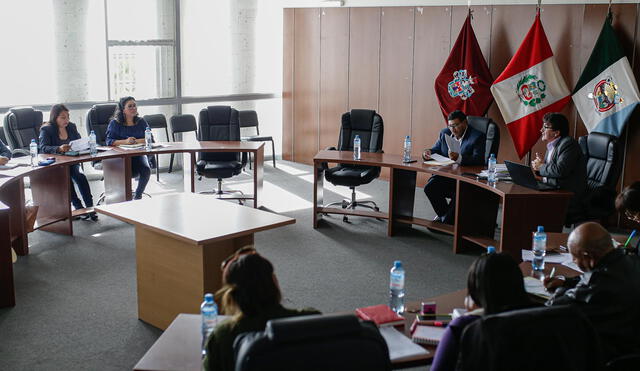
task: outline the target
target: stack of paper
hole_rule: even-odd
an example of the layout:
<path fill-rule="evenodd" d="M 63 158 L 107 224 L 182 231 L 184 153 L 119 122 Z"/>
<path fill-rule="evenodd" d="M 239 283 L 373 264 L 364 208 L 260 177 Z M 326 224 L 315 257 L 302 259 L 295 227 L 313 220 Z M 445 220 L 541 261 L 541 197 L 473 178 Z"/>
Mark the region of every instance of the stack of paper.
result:
<path fill-rule="evenodd" d="M 380 332 L 387 344 L 389 351 L 389 356 L 391 361 L 400 361 L 409 359 L 420 356 L 425 356 L 430 353 L 422 347 L 416 344 L 410 339 L 393 327 L 381 327 Z"/>
<path fill-rule="evenodd" d="M 540 297 L 547 300 L 552 296 L 545 288 L 541 280 L 535 278 L 530 276 L 526 276 L 528 277 L 524 277 L 524 284 L 526 292 L 533 295 Z"/>
<path fill-rule="evenodd" d="M 496 164 L 496 173 L 498 178 L 501 179 L 505 179 L 510 178 L 510 176 L 505 164 Z M 480 177 L 488 177 L 488 169 L 484 169 L 478 174 L 476 174 Z"/>

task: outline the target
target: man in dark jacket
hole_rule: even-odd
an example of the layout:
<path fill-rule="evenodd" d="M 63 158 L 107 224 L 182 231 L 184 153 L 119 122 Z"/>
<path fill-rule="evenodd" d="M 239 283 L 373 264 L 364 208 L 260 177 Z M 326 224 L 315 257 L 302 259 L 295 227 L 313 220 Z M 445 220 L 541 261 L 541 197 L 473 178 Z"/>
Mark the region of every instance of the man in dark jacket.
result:
<path fill-rule="evenodd" d="M 10 150 L 0 139 L 0 165 L 4 165 L 8 162 L 12 155 Z"/>
<path fill-rule="evenodd" d="M 432 148 L 424 151 L 423 156 L 428 158 L 435 153 L 449 158 L 459 164 L 464 166 L 479 165 L 484 165 L 485 161 L 485 154 L 486 138 L 485 134 L 468 126 L 466 115 L 461 111 L 457 110 L 452 112 L 448 115 L 448 127 L 441 131 L 438 139 Z M 453 224 L 455 213 L 455 200 L 456 184 L 454 179 L 440 176 L 432 176 L 426 185 L 424 191 L 437 215 L 436 220 L 444 223 Z M 451 151 L 448 146 L 445 136 L 449 137 L 454 141 L 460 142 L 460 153 Z M 451 202 L 447 204 L 446 198 L 450 198 Z"/>
<path fill-rule="evenodd" d="M 600 335 L 604 353 L 607 360 L 623 355 L 640 352 L 640 257 L 633 255 L 625 255 L 623 251 L 613 248 L 610 234 L 600 225 L 592 222 L 579 225 L 569 236 L 568 246 L 575 262 L 584 273 L 578 277 L 567 279 L 561 276 L 545 279 L 544 283 L 547 288 L 555 291 L 554 295 L 546 305 L 576 304 L 591 321 L 596 331 Z"/>

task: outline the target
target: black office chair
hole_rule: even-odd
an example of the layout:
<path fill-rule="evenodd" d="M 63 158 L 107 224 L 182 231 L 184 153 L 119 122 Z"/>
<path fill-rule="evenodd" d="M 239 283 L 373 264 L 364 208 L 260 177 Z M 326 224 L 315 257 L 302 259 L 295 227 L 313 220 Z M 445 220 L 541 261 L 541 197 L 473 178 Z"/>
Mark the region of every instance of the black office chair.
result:
<path fill-rule="evenodd" d="M 497 371 L 518 370 L 523 371 L 556 370 L 587 371 L 603 370 L 604 365 L 602 352 L 598 336 L 587 318 L 578 308 L 568 305 L 517 310 L 488 316 L 473 322 L 466 327 L 462 335 L 457 371 Z"/>
<path fill-rule="evenodd" d="M 166 136 L 166 140 L 169 141 L 169 135 L 167 123 L 165 116 L 162 114 L 153 114 L 151 115 L 144 115 L 143 117 L 148 124 L 151 129 L 164 129 Z M 155 165 L 156 175 L 157 181 L 161 180 L 159 179 L 159 156 L 157 153 L 155 156 Z"/>
<path fill-rule="evenodd" d="M 579 138 L 579 143 L 587 161 L 587 187 L 589 196 L 587 200 L 587 214 L 585 220 L 593 219 L 604 220 L 615 212 L 616 185 L 621 171 L 620 154 L 617 138 L 607 134 L 593 132 L 588 135 Z"/>
<path fill-rule="evenodd" d="M 3 128 L 7 141 L 8 146 L 12 149 L 14 154 L 29 155 L 29 147 L 32 139 L 38 140 L 40 127 L 43 122 L 43 115 L 41 111 L 34 110 L 32 107 L 23 107 L 19 108 L 11 108 L 4 117 Z"/>
<path fill-rule="evenodd" d="M 234 341 L 235 371 L 298 370 L 391 370 L 389 352 L 385 341 L 380 334 L 376 326 L 371 322 L 362 322 L 354 315 L 313 315 L 287 318 L 268 321 L 264 332 L 253 332 L 242 334 Z"/>
<path fill-rule="evenodd" d="M 499 150 L 500 140 L 500 132 L 499 128 L 495 122 L 490 118 L 486 117 L 472 116 L 467 116 L 467 121 L 469 126 L 485 134 L 486 136 L 485 159 L 485 164 L 488 163 L 489 156 L 493 153 L 497 159 Z"/>
<path fill-rule="evenodd" d="M 383 138 L 383 118 L 373 110 L 354 109 L 349 112 L 343 114 L 338 146 L 337 150 L 344 151 L 353 151 L 353 142 L 356 135 L 360 135 L 361 143 L 361 152 L 382 152 Z M 359 185 L 367 184 L 380 176 L 380 167 L 346 164 L 340 164 L 332 168 L 328 168 L 326 163 L 322 165 L 325 169 L 325 179 L 335 185 L 349 187 L 352 191 L 351 200 L 345 200 L 328 204 L 327 206 L 340 205 L 345 209 L 354 209 L 359 206 L 379 211 L 377 204 L 373 201 L 357 201 L 355 189 Z M 348 218 L 345 214 L 342 221 L 347 222 Z M 337 147 L 329 147 L 328 150 L 336 150 Z"/>
<path fill-rule="evenodd" d="M 87 136 L 93 130 L 96 136 L 96 142 L 98 146 L 106 146 L 106 132 L 108 125 L 112 118 L 118 105 L 110 102 L 105 104 L 99 104 L 93 105 L 91 109 L 87 112 L 86 119 L 86 126 Z"/>
<path fill-rule="evenodd" d="M 240 128 L 238 116 L 238 111 L 228 106 L 210 106 L 200 111 L 199 116 L 198 141 L 240 141 Z M 246 154 L 242 154 L 238 152 L 199 152 L 196 167 L 197 174 L 206 178 L 216 178 L 218 181 L 217 191 L 202 193 L 214 193 L 219 199 L 225 194 L 243 194 L 243 192 L 235 190 L 222 191 L 222 179 L 229 178 L 241 173 L 246 163 Z M 243 204 L 243 197 L 226 197 L 232 199 L 238 199 L 239 203 Z"/>
<path fill-rule="evenodd" d="M 188 132 L 195 132 L 197 137 L 197 125 L 196 120 L 194 116 L 190 114 L 185 114 L 181 115 L 175 115 L 170 118 L 171 133 L 173 142 L 176 142 L 176 134 Z M 171 155 L 169 168 L 168 172 L 171 173 L 173 168 L 174 154 L 172 153 Z"/>
<path fill-rule="evenodd" d="M 241 129 L 256 127 L 255 128 L 256 135 L 244 136 L 240 137 L 242 141 L 253 141 L 255 142 L 260 141 L 264 142 L 269 140 L 271 142 L 272 152 L 272 158 L 274 169 L 276 166 L 276 161 L 275 148 L 274 141 L 272 136 L 261 136 L 259 132 L 259 124 L 257 115 L 256 111 L 252 110 L 243 110 L 239 112 L 239 117 L 240 125 Z M 249 167 L 251 170 L 251 155 L 249 152 Z"/>

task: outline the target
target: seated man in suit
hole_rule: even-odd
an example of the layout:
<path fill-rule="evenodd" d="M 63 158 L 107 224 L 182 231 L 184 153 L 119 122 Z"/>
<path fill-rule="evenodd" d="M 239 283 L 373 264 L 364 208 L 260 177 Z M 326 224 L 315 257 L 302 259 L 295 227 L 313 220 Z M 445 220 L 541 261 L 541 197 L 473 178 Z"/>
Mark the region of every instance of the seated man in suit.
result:
<path fill-rule="evenodd" d="M 461 111 L 457 110 L 452 112 L 448 116 L 448 127 L 441 131 L 438 139 L 432 148 L 428 149 L 423 152 L 423 156 L 426 160 L 434 153 L 448 157 L 461 165 L 484 165 L 486 138 L 485 134 L 468 126 L 466 115 Z M 438 176 L 432 176 L 426 185 L 424 191 L 432 205 L 437 215 L 436 220 L 449 224 L 453 224 L 455 213 L 455 180 L 446 177 Z M 460 143 L 460 153 L 450 151 L 446 142 L 445 136 L 451 136 L 456 141 Z M 451 202 L 447 204 L 446 198 L 450 198 Z"/>
<path fill-rule="evenodd" d="M 579 215 L 584 213 L 585 206 L 584 201 L 587 188 L 587 173 L 585 157 L 577 141 L 569 136 L 569 124 L 567 118 L 559 113 L 546 113 L 543 118 L 543 125 L 541 129 L 541 141 L 546 142 L 547 150 L 544 159 L 536 152 L 536 157 L 531 163 L 532 169 L 542 176 L 544 182 L 564 190 L 573 191 L 574 195 L 570 202 L 568 215 Z"/>
<path fill-rule="evenodd" d="M 0 139 L 0 165 L 4 165 L 8 162 L 12 155 L 10 150 Z"/>
<path fill-rule="evenodd" d="M 633 255 L 626 255 L 622 250 L 613 248 L 611 236 L 600 224 L 589 222 L 580 225 L 569 235 L 568 246 L 574 261 L 584 273 L 580 276 L 571 279 L 560 276 L 545 279 L 544 284 L 550 290 L 555 290 L 554 296 L 548 301 L 547 305 L 575 304 L 583 310 L 600 336 L 606 361 L 621 355 L 640 352 L 640 270 L 640 257 Z"/>

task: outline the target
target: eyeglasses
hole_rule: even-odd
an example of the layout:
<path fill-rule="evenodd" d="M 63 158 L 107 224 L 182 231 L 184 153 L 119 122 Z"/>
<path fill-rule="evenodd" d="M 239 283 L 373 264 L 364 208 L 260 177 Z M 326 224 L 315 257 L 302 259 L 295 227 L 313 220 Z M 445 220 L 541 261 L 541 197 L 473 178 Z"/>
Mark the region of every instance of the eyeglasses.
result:
<path fill-rule="evenodd" d="M 625 210 L 624 214 L 626 218 L 627 218 L 634 221 L 640 221 L 640 212 L 634 212 L 627 210 Z"/>
<path fill-rule="evenodd" d="M 550 125 L 543 125 L 540 131 L 543 132 L 545 131 L 543 130 L 553 130 L 553 127 Z"/>
<path fill-rule="evenodd" d="M 461 125 L 462 125 L 462 123 L 459 123 L 455 124 L 449 124 L 447 125 L 449 129 L 454 129 Z"/>

